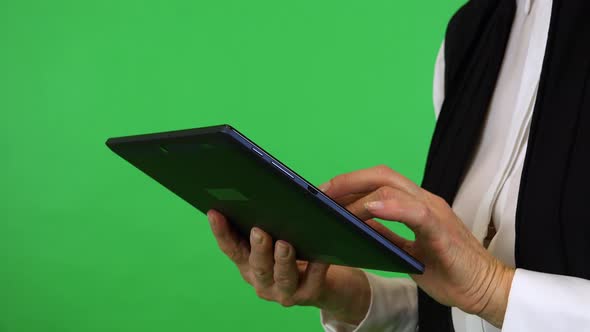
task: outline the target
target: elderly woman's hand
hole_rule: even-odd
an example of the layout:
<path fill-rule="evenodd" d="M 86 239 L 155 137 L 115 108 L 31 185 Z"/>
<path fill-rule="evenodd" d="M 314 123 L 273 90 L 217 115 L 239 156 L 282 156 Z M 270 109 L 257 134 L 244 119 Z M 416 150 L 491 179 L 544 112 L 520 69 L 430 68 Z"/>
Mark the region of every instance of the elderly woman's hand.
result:
<path fill-rule="evenodd" d="M 288 243 L 279 239 L 273 244 L 273 240 L 269 234 L 258 228 L 252 228 L 249 240 L 240 237 L 227 221 L 225 217 L 216 211 L 210 210 L 208 216 L 212 230 L 221 249 L 233 262 L 237 267 L 243 279 L 252 286 L 258 296 L 263 299 L 279 303 L 286 307 L 295 305 L 314 306 L 324 310 L 332 315 L 335 319 L 352 324 L 358 324 L 365 316 L 369 306 L 371 296 L 368 281 L 364 273 L 359 269 L 340 266 L 330 266 L 324 263 L 296 261 L 295 249 Z"/>
<path fill-rule="evenodd" d="M 425 274 L 411 276 L 425 292 L 442 304 L 457 307 L 468 313 L 475 314 L 485 319 L 497 327 L 502 326 L 514 270 L 507 267 L 489 253 L 471 233 L 443 199 L 421 188 L 398 173 L 385 166 L 379 166 L 372 168 L 338 176 L 320 187 L 327 195 L 348 205 L 348 209 L 360 218 L 365 220 L 395 243 L 426 265 Z M 415 234 L 415 241 L 409 241 L 394 235 L 383 226 L 372 219 L 372 217 L 401 222 L 409 227 Z"/>

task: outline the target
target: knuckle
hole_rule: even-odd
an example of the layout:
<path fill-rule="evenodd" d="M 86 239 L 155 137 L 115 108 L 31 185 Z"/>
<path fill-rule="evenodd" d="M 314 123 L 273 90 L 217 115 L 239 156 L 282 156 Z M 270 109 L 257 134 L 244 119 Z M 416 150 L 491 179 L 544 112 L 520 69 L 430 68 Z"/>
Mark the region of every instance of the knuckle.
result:
<path fill-rule="evenodd" d="M 264 269 L 260 268 L 253 268 L 252 272 L 256 278 L 257 279 L 261 280 L 262 279 L 268 279 L 270 273 Z"/>
<path fill-rule="evenodd" d="M 228 256 L 230 260 L 234 261 L 234 262 L 239 260 L 241 257 L 241 253 L 239 249 L 240 248 L 234 248 L 224 251 L 227 256 Z"/>
<path fill-rule="evenodd" d="M 349 176 L 348 174 L 342 174 L 338 175 L 329 180 L 330 187 L 333 188 L 340 185 L 342 183 L 346 183 Z"/>
<path fill-rule="evenodd" d="M 290 286 L 293 282 L 292 278 L 288 275 L 284 274 L 279 274 L 275 276 L 275 283 L 280 287 Z"/>
<path fill-rule="evenodd" d="M 296 303 L 291 297 L 287 297 L 285 296 L 280 298 L 279 298 L 277 302 L 282 306 L 286 308 L 296 305 Z"/>
<path fill-rule="evenodd" d="M 375 166 L 374 169 L 378 174 L 385 175 L 391 175 L 393 172 L 393 170 L 388 166 L 384 164 L 382 164 Z"/>
<path fill-rule="evenodd" d="M 441 197 L 437 195 L 432 195 L 434 194 L 430 195 L 434 197 L 434 201 L 439 205 L 443 206 L 444 207 L 449 207 L 450 209 L 450 206 L 446 200 Z"/>
<path fill-rule="evenodd" d="M 389 200 L 395 198 L 395 190 L 392 188 L 387 186 L 383 186 L 378 189 L 376 193 L 379 200 Z"/>
<path fill-rule="evenodd" d="M 421 205 L 417 208 L 416 213 L 417 217 L 422 220 L 429 220 L 432 214 L 430 208 L 425 205 Z"/>
<path fill-rule="evenodd" d="M 238 254 L 235 246 L 225 245 L 221 246 L 220 247 L 220 248 L 224 255 L 233 260 L 237 257 Z"/>

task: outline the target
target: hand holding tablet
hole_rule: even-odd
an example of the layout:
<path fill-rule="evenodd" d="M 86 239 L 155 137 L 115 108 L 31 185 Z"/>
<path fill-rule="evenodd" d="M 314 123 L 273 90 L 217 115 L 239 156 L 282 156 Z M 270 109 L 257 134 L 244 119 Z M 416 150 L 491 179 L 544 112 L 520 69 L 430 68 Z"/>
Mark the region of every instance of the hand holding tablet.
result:
<path fill-rule="evenodd" d="M 383 165 L 335 177 L 321 191 L 230 126 L 217 126 L 190 130 L 108 139 L 107 144 L 112 150 L 208 216 L 219 245 L 238 267 L 245 280 L 254 286 L 259 296 L 286 305 L 312 305 L 326 310 L 339 320 L 353 324 L 359 323 L 367 311 L 370 298 L 370 287 L 364 273 L 355 267 L 407 272 L 421 289 L 441 304 L 459 308 L 467 313 L 475 314 L 501 327 L 514 270 L 492 256 L 473 235 L 444 199 L 421 188 L 400 174 Z M 399 237 L 371 218 L 401 221 L 413 231 L 416 239 L 412 241 Z M 427 270 L 414 256 L 426 264 Z"/>
<path fill-rule="evenodd" d="M 373 228 L 374 224 L 368 224 L 329 197 L 232 127 L 224 125 L 186 130 L 109 139 L 106 143 L 113 151 L 205 214 L 213 209 L 224 215 L 235 230 L 243 238 L 248 238 L 252 228 L 256 227 L 265 231 L 275 240 L 286 241 L 295 247 L 298 259 L 348 266 L 411 273 L 423 273 L 423 265 Z"/>

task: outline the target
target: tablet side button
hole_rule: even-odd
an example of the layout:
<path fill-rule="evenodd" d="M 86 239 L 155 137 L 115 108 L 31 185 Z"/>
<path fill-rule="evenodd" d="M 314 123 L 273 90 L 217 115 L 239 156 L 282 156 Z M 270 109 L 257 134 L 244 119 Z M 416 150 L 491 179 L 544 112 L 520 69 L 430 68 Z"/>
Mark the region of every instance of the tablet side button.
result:
<path fill-rule="evenodd" d="M 293 178 L 295 177 L 282 167 L 273 161 L 271 161 L 272 164 L 279 169 L 284 173 L 290 177 Z"/>
<path fill-rule="evenodd" d="M 261 157 L 265 156 L 263 154 L 263 153 L 254 147 L 252 147 L 252 150 Z"/>

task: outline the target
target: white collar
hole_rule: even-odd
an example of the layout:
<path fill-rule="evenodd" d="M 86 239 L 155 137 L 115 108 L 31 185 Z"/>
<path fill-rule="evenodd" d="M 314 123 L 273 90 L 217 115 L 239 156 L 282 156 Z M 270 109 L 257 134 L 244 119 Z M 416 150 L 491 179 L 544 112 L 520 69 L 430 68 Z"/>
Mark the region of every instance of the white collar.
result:
<path fill-rule="evenodd" d="M 532 5 L 534 0 L 522 0 L 517 2 L 519 6 L 523 6 L 524 11 L 525 15 L 529 15 L 531 11 Z"/>

